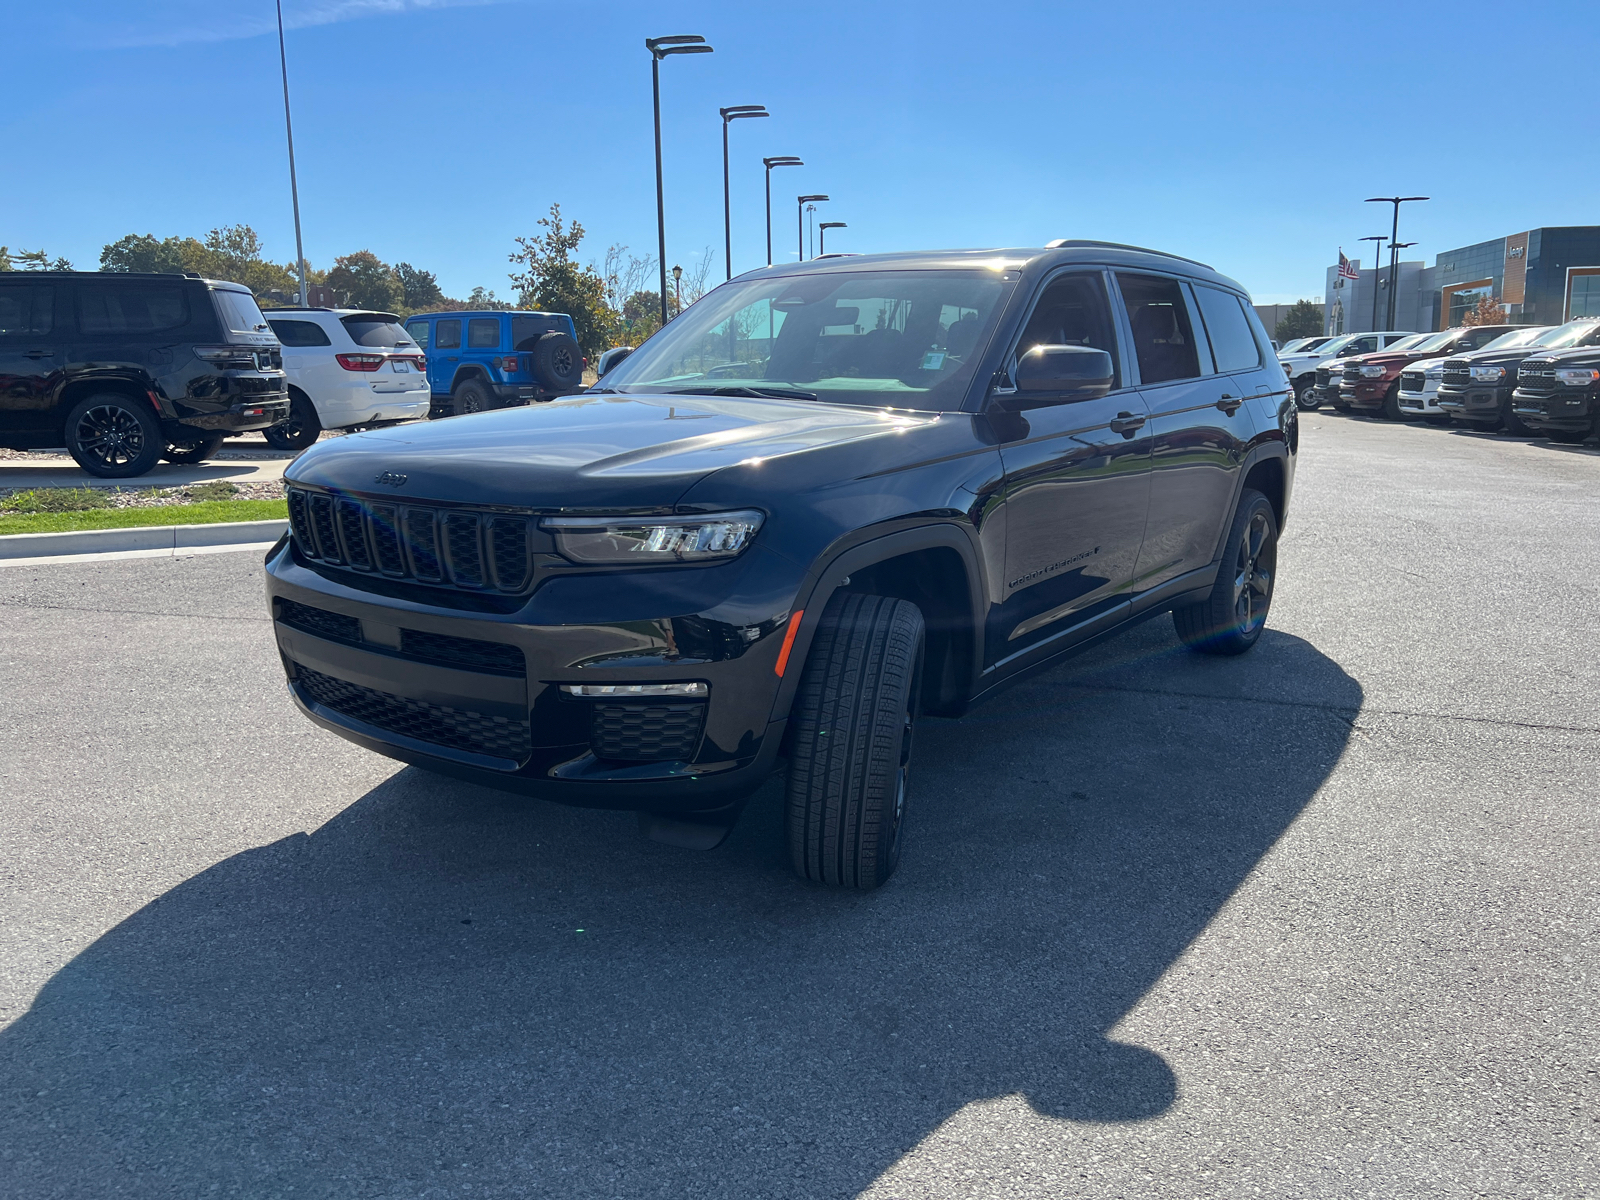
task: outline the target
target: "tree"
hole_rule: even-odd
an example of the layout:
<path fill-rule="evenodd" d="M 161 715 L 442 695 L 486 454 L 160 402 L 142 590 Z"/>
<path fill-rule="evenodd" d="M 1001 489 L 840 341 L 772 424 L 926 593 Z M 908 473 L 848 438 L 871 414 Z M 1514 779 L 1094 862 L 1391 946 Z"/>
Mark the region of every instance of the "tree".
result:
<path fill-rule="evenodd" d="M 494 292 L 479 285 L 473 289 L 466 302 L 453 302 L 460 304 L 465 310 L 511 310 L 516 306 L 511 303 L 498 300 Z"/>
<path fill-rule="evenodd" d="M 388 312 L 402 306 L 404 297 L 401 281 L 395 270 L 369 250 L 362 250 L 335 259 L 334 267 L 327 274 L 327 285 L 333 289 L 341 305 Z"/>
<path fill-rule="evenodd" d="M 192 272 L 207 277 L 243 284 L 259 294 L 271 291 L 292 292 L 298 288 L 296 277 L 289 269 L 264 259 L 260 239 L 251 226 L 242 224 L 213 228 L 202 242 L 191 237 L 171 237 L 158 241 L 152 234 L 128 235 L 102 248 L 100 270 L 112 272 Z"/>
<path fill-rule="evenodd" d="M 537 222 L 545 231 L 531 238 L 517 237 L 518 251 L 510 255 L 508 260 L 525 268 L 508 276 L 518 291 L 521 306 L 571 315 L 577 331 L 579 345 L 585 357 L 594 358 L 611 344 L 616 315 L 607 302 L 605 279 L 592 267 L 581 267 L 571 258 L 586 233 L 577 221 L 567 225 L 562 219 L 559 204 L 551 204 L 550 214 Z"/>
<path fill-rule="evenodd" d="M 74 269 L 72 262 L 60 256 L 51 261 L 43 248 L 35 251 L 19 250 L 11 253 L 7 247 L 0 244 L 0 272 L 19 271 L 70 271 Z"/>
<path fill-rule="evenodd" d="M 1503 303 L 1491 294 L 1486 293 L 1479 296 L 1474 309 L 1466 314 L 1463 319 L 1463 325 L 1470 326 L 1498 325 L 1507 323 L 1507 315 Z"/>
<path fill-rule="evenodd" d="M 401 284 L 403 307 L 413 311 L 435 308 L 445 299 L 434 274 L 415 267 L 402 261 L 393 268 Z"/>
<path fill-rule="evenodd" d="M 1297 338 L 1320 336 L 1324 329 L 1324 314 L 1318 306 L 1307 300 L 1298 300 L 1278 322 L 1275 328 L 1274 337 L 1281 344 Z"/>

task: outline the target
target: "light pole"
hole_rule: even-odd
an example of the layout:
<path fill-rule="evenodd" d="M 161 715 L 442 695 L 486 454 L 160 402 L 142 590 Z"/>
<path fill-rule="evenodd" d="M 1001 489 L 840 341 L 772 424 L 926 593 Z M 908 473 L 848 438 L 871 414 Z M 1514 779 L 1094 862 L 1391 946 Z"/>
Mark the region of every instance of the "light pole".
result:
<path fill-rule="evenodd" d="M 675 298 L 675 306 L 678 313 L 682 312 L 681 282 L 683 271 L 682 265 L 674 265 L 671 271 L 674 280 Z"/>
<path fill-rule="evenodd" d="M 743 105 L 718 109 L 722 119 L 724 171 L 725 243 L 725 256 L 726 278 L 731 279 L 731 221 L 728 126 L 731 121 L 736 119 L 766 117 L 770 115 L 763 105 Z"/>
<path fill-rule="evenodd" d="M 819 237 L 819 256 L 825 256 L 825 242 L 826 230 L 830 228 L 848 228 L 847 223 L 838 221 L 833 222 L 823 222 L 818 225 Z"/>
<path fill-rule="evenodd" d="M 677 54 L 713 53 L 713 48 L 705 43 L 704 37 L 697 35 L 675 35 L 661 38 L 647 38 L 644 43 L 652 56 L 652 78 L 654 118 L 656 182 L 658 225 L 658 245 L 661 321 L 663 328 L 668 321 L 666 285 L 664 206 L 659 88 L 659 63 L 665 57 Z"/>
<path fill-rule="evenodd" d="M 1364 241 L 1373 241 L 1375 245 L 1373 286 L 1372 328 L 1375 332 L 1378 328 L 1378 307 L 1379 281 L 1382 268 L 1381 264 L 1382 244 L 1388 240 L 1386 236 L 1378 235 L 1358 239 Z"/>
<path fill-rule="evenodd" d="M 1390 237 L 1391 251 L 1391 264 L 1389 284 L 1389 296 L 1386 311 L 1386 323 L 1389 328 L 1393 327 L 1395 316 L 1395 293 L 1397 260 L 1394 250 L 1394 245 L 1398 237 L 1398 216 L 1400 205 L 1407 202 L 1426 201 L 1431 197 L 1418 196 L 1402 197 L 1369 197 L 1365 202 L 1384 202 L 1393 204 L 1393 223 Z"/>
<path fill-rule="evenodd" d="M 1419 244 L 1415 242 L 1405 243 L 1390 243 L 1391 260 L 1391 291 L 1390 312 L 1395 315 L 1389 322 L 1391 329 L 1397 320 L 1398 303 L 1397 298 L 1397 289 L 1398 283 L 1396 271 L 1400 250 Z"/>
<path fill-rule="evenodd" d="M 798 240 L 798 257 L 800 261 L 805 261 L 805 208 L 808 203 L 829 201 L 830 197 L 822 194 L 797 196 L 798 205 L 797 216 Z"/>
<path fill-rule="evenodd" d="M 795 166 L 804 166 L 803 161 L 795 156 L 776 156 L 763 158 L 766 182 L 766 237 L 767 265 L 772 266 L 772 232 L 770 173 L 774 167 Z"/>
<path fill-rule="evenodd" d="M 286 54 L 281 9 L 281 0 L 277 0 L 277 17 L 280 46 L 280 59 L 284 96 L 286 130 L 291 181 L 291 189 L 297 248 L 297 262 L 300 285 L 299 292 L 299 306 L 304 307 L 308 305 L 307 275 L 302 242 L 292 130 L 286 62 Z"/>

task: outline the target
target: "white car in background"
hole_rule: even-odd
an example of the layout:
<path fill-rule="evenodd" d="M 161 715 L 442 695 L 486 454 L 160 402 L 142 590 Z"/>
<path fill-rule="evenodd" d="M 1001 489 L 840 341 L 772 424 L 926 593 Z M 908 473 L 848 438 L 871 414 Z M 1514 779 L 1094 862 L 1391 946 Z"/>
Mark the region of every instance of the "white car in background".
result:
<path fill-rule="evenodd" d="M 280 450 L 302 450 L 313 444 L 322 431 L 366 428 L 428 417 L 431 401 L 425 356 L 395 314 L 353 309 L 292 308 L 266 310 L 267 319 L 283 348 L 283 362 L 291 404 L 288 420 L 265 431 L 267 443 Z"/>

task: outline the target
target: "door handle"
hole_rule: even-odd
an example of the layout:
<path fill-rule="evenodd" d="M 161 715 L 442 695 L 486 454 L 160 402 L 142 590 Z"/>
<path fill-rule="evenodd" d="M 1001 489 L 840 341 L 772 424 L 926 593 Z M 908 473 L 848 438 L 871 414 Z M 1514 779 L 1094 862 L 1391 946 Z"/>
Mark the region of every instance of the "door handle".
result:
<path fill-rule="evenodd" d="M 1119 413 L 1117 417 L 1108 423 L 1111 430 L 1121 434 L 1126 438 L 1131 438 L 1135 432 L 1146 423 L 1147 418 L 1124 411 Z"/>
<path fill-rule="evenodd" d="M 34 349 L 25 352 L 24 356 L 30 358 L 42 358 L 55 357 L 57 351 L 50 349 Z"/>
<path fill-rule="evenodd" d="M 1217 408 L 1231 417 L 1243 403 L 1242 398 L 1233 396 L 1225 393 L 1216 403 Z"/>

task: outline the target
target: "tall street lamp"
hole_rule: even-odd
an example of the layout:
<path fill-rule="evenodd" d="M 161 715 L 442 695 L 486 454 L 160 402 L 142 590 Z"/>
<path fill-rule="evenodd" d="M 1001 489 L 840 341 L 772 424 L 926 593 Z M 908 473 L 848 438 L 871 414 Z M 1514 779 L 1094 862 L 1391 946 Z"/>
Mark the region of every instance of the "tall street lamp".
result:
<path fill-rule="evenodd" d="M 661 320 L 663 328 L 668 320 L 668 303 L 666 285 L 664 207 L 659 88 L 659 63 L 665 57 L 678 54 L 696 54 L 713 52 L 713 48 L 705 43 L 704 37 L 697 35 L 675 35 L 658 38 L 647 38 L 644 43 L 652 56 L 652 79 L 654 115 L 656 182 L 658 218 L 658 250 Z"/>
<path fill-rule="evenodd" d="M 1374 235 L 1358 239 L 1362 241 L 1373 241 L 1375 244 L 1373 286 L 1372 322 L 1371 327 L 1375 332 L 1378 328 L 1378 309 L 1379 281 L 1381 269 L 1382 244 L 1388 240 L 1384 235 Z"/>
<path fill-rule="evenodd" d="M 838 221 L 832 222 L 823 222 L 818 225 L 819 237 L 819 256 L 825 256 L 825 242 L 826 230 L 830 228 L 848 228 L 847 223 Z"/>
<path fill-rule="evenodd" d="M 767 265 L 772 266 L 772 230 L 770 172 L 774 167 L 803 166 L 803 161 L 795 156 L 777 156 L 763 158 L 766 182 L 766 237 Z"/>
<path fill-rule="evenodd" d="M 1396 268 L 1400 251 L 1418 244 L 1417 242 L 1401 243 L 1391 242 L 1390 246 L 1391 262 L 1391 299 L 1390 310 L 1395 316 L 1389 323 L 1389 327 L 1393 327 L 1397 318 L 1398 303 L 1396 291 L 1397 287 Z"/>
<path fill-rule="evenodd" d="M 798 206 L 797 215 L 798 237 L 798 257 L 800 261 L 805 261 L 805 208 L 808 203 L 829 201 L 830 197 L 822 194 L 797 196 Z"/>
<path fill-rule="evenodd" d="M 281 0 L 277 0 L 277 17 L 284 100 L 292 199 L 297 248 L 297 262 L 300 285 L 298 303 L 302 308 L 308 305 L 307 273 L 303 250 L 294 153 L 283 27 L 281 9 Z"/>
<path fill-rule="evenodd" d="M 731 120 L 746 118 L 764 118 L 770 115 L 763 105 L 744 105 L 719 108 L 722 119 L 724 170 L 725 254 L 726 278 L 731 279 L 731 209 L 730 202 L 728 126 Z"/>
<path fill-rule="evenodd" d="M 1396 196 L 1367 198 L 1366 203 L 1384 202 L 1393 204 L 1393 223 L 1390 237 L 1391 249 L 1391 262 L 1388 303 L 1386 311 L 1386 327 L 1392 329 L 1395 322 L 1397 257 L 1394 252 L 1394 245 L 1398 237 L 1398 216 L 1400 205 L 1407 202 L 1426 201 L 1431 197 L 1417 196 L 1405 197 Z"/>

